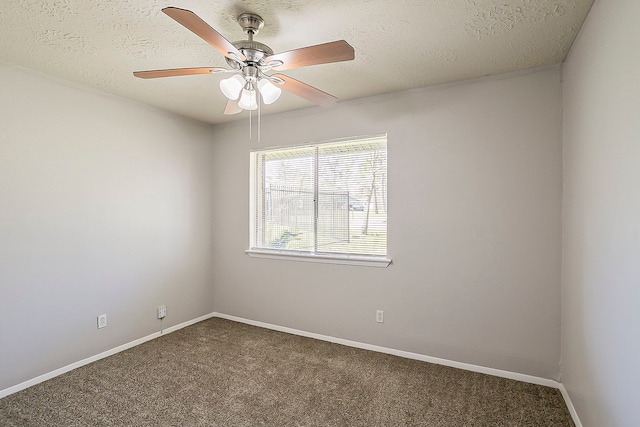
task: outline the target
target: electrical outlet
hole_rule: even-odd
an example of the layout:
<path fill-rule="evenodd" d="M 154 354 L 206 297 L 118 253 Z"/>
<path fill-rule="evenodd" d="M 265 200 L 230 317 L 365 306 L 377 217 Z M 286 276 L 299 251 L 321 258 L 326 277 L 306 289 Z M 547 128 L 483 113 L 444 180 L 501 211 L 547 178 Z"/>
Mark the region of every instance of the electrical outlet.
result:
<path fill-rule="evenodd" d="M 107 316 L 106 314 L 102 314 L 97 317 L 97 328 L 99 329 L 103 328 L 107 326 Z"/>
<path fill-rule="evenodd" d="M 160 306 L 159 308 L 158 306 L 157 315 L 158 319 L 164 319 L 162 318 L 166 317 L 166 306 Z"/>
<path fill-rule="evenodd" d="M 381 323 L 385 322 L 384 321 L 383 312 L 384 314 L 383 310 L 377 310 L 376 313 L 376 322 Z"/>

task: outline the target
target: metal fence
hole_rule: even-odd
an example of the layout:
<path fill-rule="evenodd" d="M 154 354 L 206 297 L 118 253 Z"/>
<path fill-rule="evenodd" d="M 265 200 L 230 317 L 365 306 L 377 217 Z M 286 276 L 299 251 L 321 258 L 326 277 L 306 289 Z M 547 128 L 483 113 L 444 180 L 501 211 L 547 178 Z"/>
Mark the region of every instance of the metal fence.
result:
<path fill-rule="evenodd" d="M 271 186 L 265 189 L 264 200 L 264 241 L 267 246 L 274 248 L 292 248 L 304 250 L 312 250 L 316 244 L 322 245 L 337 242 L 349 242 L 349 192 L 318 192 L 317 241 L 314 240 L 314 194 L 313 190 L 298 189 L 276 186 Z"/>

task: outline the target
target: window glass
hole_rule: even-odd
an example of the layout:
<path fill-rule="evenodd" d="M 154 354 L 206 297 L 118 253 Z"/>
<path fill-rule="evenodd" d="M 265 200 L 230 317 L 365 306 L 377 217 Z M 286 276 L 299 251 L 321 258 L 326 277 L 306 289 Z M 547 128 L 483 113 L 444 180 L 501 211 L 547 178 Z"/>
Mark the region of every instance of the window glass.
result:
<path fill-rule="evenodd" d="M 309 255 L 320 254 L 387 256 L 387 164 L 386 135 L 293 147 L 251 152 L 252 175 L 251 204 L 253 212 L 251 224 L 251 249 L 301 252 Z"/>

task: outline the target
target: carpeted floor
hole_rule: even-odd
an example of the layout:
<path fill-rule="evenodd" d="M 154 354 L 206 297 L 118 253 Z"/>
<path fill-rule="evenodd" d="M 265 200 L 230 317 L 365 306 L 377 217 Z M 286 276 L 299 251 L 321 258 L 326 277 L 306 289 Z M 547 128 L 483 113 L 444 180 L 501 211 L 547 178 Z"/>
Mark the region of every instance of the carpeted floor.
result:
<path fill-rule="evenodd" d="M 555 389 L 334 344 L 260 328 L 217 318 L 212 318 L 88 365 L 4 398 L 0 400 L 0 426 L 349 426 L 574 426 L 560 392 Z"/>

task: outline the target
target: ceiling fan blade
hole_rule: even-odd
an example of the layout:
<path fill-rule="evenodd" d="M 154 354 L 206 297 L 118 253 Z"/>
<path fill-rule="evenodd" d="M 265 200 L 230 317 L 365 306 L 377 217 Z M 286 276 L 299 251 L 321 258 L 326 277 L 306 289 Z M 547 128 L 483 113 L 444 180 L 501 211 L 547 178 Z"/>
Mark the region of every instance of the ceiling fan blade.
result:
<path fill-rule="evenodd" d="M 145 79 L 166 77 L 179 76 L 189 75 L 206 74 L 217 72 L 228 71 L 227 69 L 219 67 L 201 67 L 197 68 L 190 68 L 168 69 L 159 70 L 139 71 L 133 72 L 134 76 Z"/>
<path fill-rule="evenodd" d="M 285 82 L 276 86 L 283 88 L 282 89 L 294 94 L 321 106 L 327 107 L 337 103 L 338 98 L 300 81 L 282 74 L 276 74 L 272 76 L 283 80 Z"/>
<path fill-rule="evenodd" d="M 223 55 L 232 59 L 239 59 L 246 62 L 246 57 L 230 42 L 224 37 L 191 11 L 174 7 L 167 7 L 162 9 L 163 12 L 176 21 L 197 35 L 216 49 Z"/>
<path fill-rule="evenodd" d="M 239 99 L 237 100 L 228 100 L 224 110 L 224 114 L 227 115 L 231 115 L 239 113 L 242 111 L 242 108 L 238 106 L 238 103 Z"/>
<path fill-rule="evenodd" d="M 297 49 L 272 55 L 265 58 L 262 63 L 267 64 L 273 61 L 282 61 L 283 65 L 271 67 L 275 70 L 280 71 L 307 66 L 321 64 L 353 60 L 355 57 L 355 51 L 345 40 L 331 42 Z"/>

